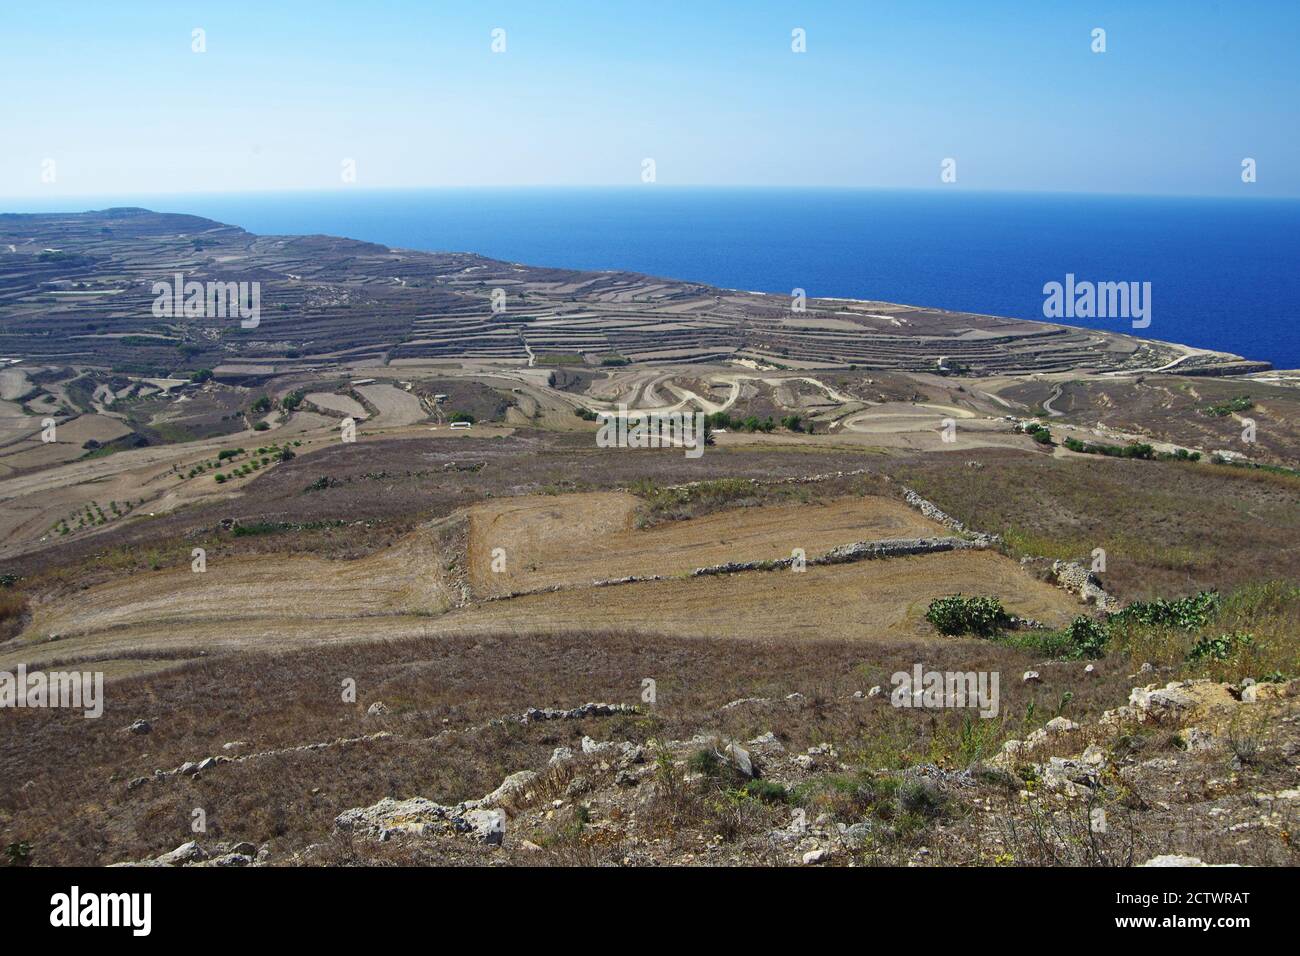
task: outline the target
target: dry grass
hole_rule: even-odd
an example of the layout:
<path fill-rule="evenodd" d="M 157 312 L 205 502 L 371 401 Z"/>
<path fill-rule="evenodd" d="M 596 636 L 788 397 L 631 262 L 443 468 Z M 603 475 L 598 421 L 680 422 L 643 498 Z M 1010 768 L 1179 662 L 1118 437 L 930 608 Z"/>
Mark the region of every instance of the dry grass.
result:
<path fill-rule="evenodd" d="M 949 455 L 901 465 L 898 476 L 951 514 L 975 528 L 1002 534 L 1014 553 L 1091 562 L 1092 549 L 1105 549 L 1108 566 L 1102 577 L 1108 589 L 1126 599 L 1174 597 L 1209 588 L 1227 589 L 1269 579 L 1295 580 L 1300 553 L 1300 480 L 1203 464 L 1106 460 L 1080 462 L 1034 455 L 978 453 L 984 468 L 961 468 Z"/>
<path fill-rule="evenodd" d="M 704 729 L 743 739 L 775 729 L 792 749 L 830 741 L 847 753 L 869 753 L 893 765 L 941 757 L 955 764 L 967 758 L 944 741 L 960 740 L 961 715 L 898 711 L 883 702 L 848 699 L 918 660 L 937 668 L 1002 670 L 1004 733 L 1020 732 L 1027 709 L 1047 716 L 1070 689 L 1069 714 L 1095 713 L 1124 694 L 1125 677 L 1115 672 L 1085 684 L 1078 666 L 1043 667 L 1044 684 L 1026 688 L 1012 678 L 1032 662 L 1026 654 L 983 642 L 956 640 L 888 644 L 683 641 L 604 631 L 521 638 L 501 633 L 337 647 L 282 655 L 246 654 L 194 662 L 170 671 L 109 684 L 104 718 L 92 721 L 61 711 L 6 711 L 0 716 L 8 725 L 0 743 L 0 843 L 28 842 L 36 864 L 114 862 L 163 852 L 190 838 L 190 811 L 205 807 L 211 839 L 267 840 L 281 853 L 324 839 L 337 812 L 382 798 L 420 795 L 446 802 L 481 796 L 512 771 L 543 766 L 555 746 L 575 746 L 584 733 L 600 739 L 685 739 Z M 278 755 L 217 768 L 196 778 L 168 778 L 127 791 L 128 780 L 217 753 L 227 741 L 246 741 L 255 752 L 382 731 L 398 735 L 392 740 Z M 571 706 L 590 700 L 638 702 L 642 677 L 657 679 L 659 704 L 651 714 L 465 730 L 531 706 Z M 717 710 L 723 703 L 744 697 L 770 697 L 779 702 Z M 357 681 L 358 703 L 342 703 L 339 683 L 347 676 Z M 123 728 L 140 716 L 154 722 L 148 736 L 129 735 Z M 366 718 L 364 709 L 378 699 L 393 711 L 384 718 Z M 780 700 L 794 691 L 807 697 L 795 705 Z"/>

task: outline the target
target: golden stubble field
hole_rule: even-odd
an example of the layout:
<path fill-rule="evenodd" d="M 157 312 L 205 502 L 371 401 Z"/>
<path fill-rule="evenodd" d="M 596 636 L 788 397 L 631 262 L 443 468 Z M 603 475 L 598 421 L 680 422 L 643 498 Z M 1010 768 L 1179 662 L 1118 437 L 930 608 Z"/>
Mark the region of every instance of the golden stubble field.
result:
<path fill-rule="evenodd" d="M 1034 579 L 1014 561 L 991 551 L 950 552 L 840 565 L 690 578 L 690 569 L 717 563 L 787 557 L 798 546 L 811 558 L 850 541 L 944 535 L 946 530 L 893 500 L 866 496 L 731 510 L 640 530 L 635 527 L 636 498 L 623 492 L 525 496 L 484 502 L 411 534 L 393 547 L 351 562 L 278 554 L 239 557 L 209 564 L 201 574 L 187 568 L 139 572 L 90 588 L 51 597 L 33 608 L 32 620 L 21 638 L 0 655 L 0 665 L 67 659 L 98 660 L 262 648 L 282 649 L 346 641 L 487 630 L 527 633 L 615 627 L 684 637 L 881 640 L 929 633 L 922 616 L 931 598 L 952 592 L 998 595 L 1012 613 L 1062 625 L 1081 608 L 1075 597 Z M 662 574 L 665 579 L 593 588 L 594 580 Z M 504 550 L 506 572 L 491 571 L 494 548 Z M 498 599 L 502 594 L 544 587 L 556 590 Z"/>

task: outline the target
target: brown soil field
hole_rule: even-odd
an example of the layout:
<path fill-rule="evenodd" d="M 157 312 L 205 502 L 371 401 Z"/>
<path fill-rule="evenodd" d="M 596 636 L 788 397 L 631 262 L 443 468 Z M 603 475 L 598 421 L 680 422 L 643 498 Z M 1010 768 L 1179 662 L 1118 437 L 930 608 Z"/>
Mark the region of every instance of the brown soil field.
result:
<path fill-rule="evenodd" d="M 319 392 L 312 392 L 305 395 L 305 400 L 325 410 L 336 412 L 343 416 L 349 416 L 358 421 L 366 419 L 368 414 L 363 406 L 350 396 Z"/>
<path fill-rule="evenodd" d="M 948 535 L 947 531 L 898 501 L 869 497 L 842 499 L 814 505 L 778 505 L 718 513 L 636 531 L 633 521 L 641 500 L 629 493 L 608 493 L 495 500 L 472 507 L 469 513 L 469 560 L 471 585 L 477 598 L 558 585 L 585 585 L 618 577 L 681 574 L 698 567 L 731 562 L 789 558 L 793 548 L 803 548 L 808 559 L 853 541 Z M 493 550 L 505 551 L 505 571 L 493 571 Z"/>
<path fill-rule="evenodd" d="M 425 420 L 427 416 L 416 396 L 387 383 L 378 383 L 369 385 L 357 386 L 356 390 L 367 402 L 376 407 L 378 412 L 371 424 L 376 425 L 397 427 L 409 425 Z"/>
<path fill-rule="evenodd" d="M 648 582 L 523 596 L 449 614 L 435 624 L 436 629 L 543 631 L 582 630 L 599 625 L 701 638 L 769 638 L 800 641 L 826 639 L 877 641 L 934 633 L 922 618 L 931 599 L 942 594 L 997 595 L 1010 612 L 1059 627 L 1084 609 L 1074 596 L 1036 580 L 1011 560 L 990 551 L 956 552 L 810 568 L 801 573 L 787 570 Z"/>
<path fill-rule="evenodd" d="M 164 630 L 180 624 L 209 625 L 238 632 L 235 622 L 351 619 L 385 615 L 440 613 L 450 607 L 454 597 L 443 572 L 446 559 L 434 529 L 414 533 L 394 547 L 352 562 L 329 561 L 307 556 L 272 555 L 247 557 L 227 564 L 213 560 L 201 574 L 188 568 L 134 574 L 75 595 L 56 598 L 35 607 L 28 635 L 60 634 L 60 642 L 95 632 L 146 626 Z"/>
<path fill-rule="evenodd" d="M 621 492 L 561 496 L 537 495 L 487 502 L 412 534 L 391 547 L 352 561 L 283 554 L 211 557 L 203 574 L 185 567 L 131 573 L 84 590 L 56 592 L 33 603 L 31 623 L 0 655 L 0 660 L 131 657 L 162 649 L 189 656 L 201 649 L 274 647 L 481 629 L 566 630 L 609 625 L 691 637 L 793 636 L 875 640 L 929 632 L 920 620 L 929 601 L 940 593 L 998 594 L 1012 613 L 1060 625 L 1081 607 L 1071 595 L 1037 581 L 1014 562 L 993 552 L 948 553 L 791 571 L 648 582 L 592 589 L 593 580 L 630 575 L 682 575 L 704 564 L 786 557 L 799 546 L 811 557 L 850 541 L 941 535 L 945 529 L 891 499 L 868 497 L 736 509 L 635 530 L 632 523 L 640 498 Z M 461 607 L 458 573 L 467 566 L 475 599 L 533 588 L 564 585 L 565 590 Z M 508 572 L 491 571 L 492 549 L 505 547 Z"/>

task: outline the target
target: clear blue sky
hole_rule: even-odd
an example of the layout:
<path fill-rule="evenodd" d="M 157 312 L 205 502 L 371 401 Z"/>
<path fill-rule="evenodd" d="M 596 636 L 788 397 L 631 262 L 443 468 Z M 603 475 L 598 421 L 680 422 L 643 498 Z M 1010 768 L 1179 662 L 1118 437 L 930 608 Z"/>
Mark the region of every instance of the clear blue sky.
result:
<path fill-rule="evenodd" d="M 1 7 L 0 196 L 26 198 L 171 192 L 442 186 L 637 184 L 643 158 L 655 159 L 659 184 L 938 187 L 941 160 L 956 158 L 959 189 L 1300 196 L 1300 2 L 1098 1 L 1068 0 L 793 3 L 692 0 L 497 3 L 443 0 L 189 3 L 165 0 L 7 2 Z M 1239 171 L 1244 156 L 1258 161 L 1258 183 L 1243 188 Z M 341 184 L 340 163 L 347 157 L 358 163 L 355 187 Z M 791 29 L 806 29 L 807 53 L 791 53 Z M 1092 28 L 1106 29 L 1107 53 L 1090 51 Z M 206 30 L 207 53 L 191 53 L 193 28 Z M 506 30 L 506 53 L 491 53 L 491 30 Z M 40 181 L 45 159 L 55 160 L 56 182 Z"/>

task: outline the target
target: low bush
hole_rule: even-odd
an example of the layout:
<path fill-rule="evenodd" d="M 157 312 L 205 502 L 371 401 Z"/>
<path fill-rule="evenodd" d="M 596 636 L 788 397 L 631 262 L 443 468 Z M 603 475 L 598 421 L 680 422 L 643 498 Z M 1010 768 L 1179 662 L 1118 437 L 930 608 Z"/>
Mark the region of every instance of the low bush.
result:
<path fill-rule="evenodd" d="M 957 594 L 932 601 L 926 613 L 926 620 L 943 634 L 951 636 L 969 634 L 984 637 L 991 637 L 1010 624 L 1010 618 L 998 598 L 977 596 L 967 598 Z"/>

